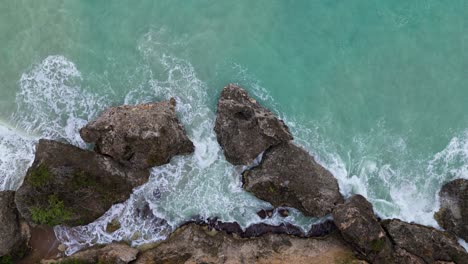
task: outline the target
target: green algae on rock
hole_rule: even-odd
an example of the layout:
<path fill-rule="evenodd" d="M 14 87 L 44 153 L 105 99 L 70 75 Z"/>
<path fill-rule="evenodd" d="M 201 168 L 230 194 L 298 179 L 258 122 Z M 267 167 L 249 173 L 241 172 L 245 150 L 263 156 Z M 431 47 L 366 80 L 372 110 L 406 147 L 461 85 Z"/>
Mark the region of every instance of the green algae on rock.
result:
<path fill-rule="evenodd" d="M 29 223 L 36 224 L 56 225 L 61 224 L 74 226 L 90 223 L 100 216 L 114 204 L 125 201 L 131 193 L 133 188 L 146 182 L 150 172 L 143 170 L 135 170 L 124 167 L 108 157 L 59 142 L 48 140 L 40 140 L 37 146 L 35 160 L 28 172 L 23 184 L 16 193 L 15 199 L 19 212 Z"/>

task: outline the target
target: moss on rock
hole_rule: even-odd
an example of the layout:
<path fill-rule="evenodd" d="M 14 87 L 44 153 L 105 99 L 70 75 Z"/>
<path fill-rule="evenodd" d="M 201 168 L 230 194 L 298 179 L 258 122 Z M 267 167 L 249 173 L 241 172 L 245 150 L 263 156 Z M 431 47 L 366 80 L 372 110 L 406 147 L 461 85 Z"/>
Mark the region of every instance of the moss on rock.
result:
<path fill-rule="evenodd" d="M 72 214 L 69 210 L 65 208 L 63 201 L 58 198 L 54 193 L 48 197 L 48 205 L 45 209 L 38 206 L 34 206 L 30 208 L 32 219 L 33 221 L 39 224 L 45 224 L 50 226 L 54 226 L 60 224 L 61 224 L 65 221 L 69 220 Z"/>

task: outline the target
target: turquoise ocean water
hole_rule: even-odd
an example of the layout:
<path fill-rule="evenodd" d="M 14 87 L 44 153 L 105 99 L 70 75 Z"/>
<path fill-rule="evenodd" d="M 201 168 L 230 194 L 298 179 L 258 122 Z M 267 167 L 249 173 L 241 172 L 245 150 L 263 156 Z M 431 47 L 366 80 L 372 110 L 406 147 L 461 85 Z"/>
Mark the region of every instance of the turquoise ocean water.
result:
<path fill-rule="evenodd" d="M 436 194 L 443 183 L 455 178 L 468 178 L 468 81 L 468 1 L 403 0 L 387 1 L 305 1 L 176 1 L 172 0 L 132 1 L 0 0 L 0 189 L 17 189 L 34 155 L 34 144 L 39 137 L 62 139 L 86 148 L 76 131 L 108 106 L 163 100 L 173 96 L 177 98 L 179 115 L 196 147 L 194 156 L 174 158 L 170 164 L 153 169 L 149 183 L 137 189 L 127 202 L 115 206 L 104 216 L 93 224 L 73 229 L 58 226 L 55 231 L 71 253 L 85 245 L 121 240 L 131 241 L 135 246 L 162 239 L 181 223 L 193 216 L 218 217 L 226 221 L 239 221 L 244 227 L 260 220 L 254 212 L 270 205 L 242 191 L 238 170 L 225 161 L 213 131 L 216 101 L 222 88 L 229 82 L 238 83 L 287 122 L 299 144 L 307 149 L 338 178 L 342 194 L 362 193 L 372 202 L 379 215 L 436 226 L 432 216 L 438 205 Z M 295 212 L 283 221 L 276 216 L 271 222 L 287 221 L 306 228 L 317 219 L 306 218 Z M 145 205 L 149 205 L 158 220 L 141 218 L 136 211 Z M 106 223 L 114 219 L 120 221 L 122 228 L 111 234 L 105 232 Z"/>

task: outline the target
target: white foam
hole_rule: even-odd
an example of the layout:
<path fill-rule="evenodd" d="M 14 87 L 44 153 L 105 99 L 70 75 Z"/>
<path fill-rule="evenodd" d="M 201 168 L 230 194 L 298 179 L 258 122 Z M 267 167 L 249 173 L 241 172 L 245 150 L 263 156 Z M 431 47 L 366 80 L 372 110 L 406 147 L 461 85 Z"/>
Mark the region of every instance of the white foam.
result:
<path fill-rule="evenodd" d="M 467 253 L 468 251 L 468 243 L 464 240 L 460 238 L 459 240 L 458 238 L 458 243 L 464 248 Z"/>
<path fill-rule="evenodd" d="M 20 185 L 24 176 L 34 157 L 34 145 L 37 139 L 26 135 L 11 127 L 3 123 L 0 123 L 0 190 L 16 190 Z"/>
<path fill-rule="evenodd" d="M 88 92 L 81 87 L 82 77 L 75 64 L 63 56 L 57 55 L 46 57 L 41 63 L 32 67 L 32 69 L 22 75 L 19 82 L 20 88 L 16 97 L 17 110 L 12 118 L 16 125 L 30 134 L 32 134 L 47 138 L 64 139 L 73 144 L 79 146 L 84 147 L 85 145 L 79 136 L 78 130 L 96 115 L 100 111 L 105 108 L 108 103 L 104 97 L 97 96 Z"/>

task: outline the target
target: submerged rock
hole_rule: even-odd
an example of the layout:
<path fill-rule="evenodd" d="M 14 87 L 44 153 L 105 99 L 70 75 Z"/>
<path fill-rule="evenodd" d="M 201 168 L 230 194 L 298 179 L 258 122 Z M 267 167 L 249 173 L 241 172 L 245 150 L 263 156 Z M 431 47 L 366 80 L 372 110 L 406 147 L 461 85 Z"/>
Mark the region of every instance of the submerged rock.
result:
<path fill-rule="evenodd" d="M 55 141 L 41 139 L 36 147 L 36 154 L 34 162 L 29 169 L 22 185 L 16 193 L 15 199 L 19 212 L 29 223 L 38 224 L 45 224 L 51 226 L 62 224 L 74 226 L 87 224 L 95 220 L 108 210 L 113 204 L 127 200 L 133 188 L 145 183 L 149 176 L 149 172 L 145 170 L 136 171 L 123 166 L 108 157 L 89 151 L 83 150 L 73 146 Z"/>
<path fill-rule="evenodd" d="M 162 165 L 168 163 L 173 156 L 178 155 L 189 154 L 194 151 L 194 145 L 187 136 L 183 127 L 176 115 L 175 109 L 176 101 L 172 98 L 172 100 L 155 103 L 142 104 L 134 106 L 125 105 L 111 108 L 103 112 L 95 121 L 91 122 L 80 130 L 80 134 L 84 141 L 91 143 L 95 143 L 95 150 L 99 153 L 110 156 L 122 164 L 129 165 L 139 168 L 147 168 Z"/>
<path fill-rule="evenodd" d="M 219 143 L 223 149 L 226 160 L 235 165 L 250 165 L 257 156 L 270 147 L 285 141 L 293 140 L 288 127 L 271 112 L 256 102 L 256 100 L 250 97 L 245 90 L 233 84 L 229 84 L 222 92 L 217 107 L 217 116 L 214 129 Z"/>
<path fill-rule="evenodd" d="M 333 212 L 333 217 L 335 224 L 340 231 L 346 241 L 363 257 L 367 260 L 373 263 L 390 263 L 390 260 L 392 252 L 392 245 L 385 232 L 376 218 L 371 204 L 361 195 L 355 195 L 351 197 L 343 204 L 338 205 Z"/>
<path fill-rule="evenodd" d="M 466 241 L 468 241 L 468 180 L 464 179 L 457 179 L 444 184 L 439 193 L 440 199 L 440 210 L 435 214 L 435 218 L 441 227 L 450 232 L 462 238 Z"/>
<path fill-rule="evenodd" d="M 79 252 L 69 257 L 51 260 L 45 260 L 41 261 L 42 264 L 63 263 L 77 263 L 88 264 L 103 263 L 122 264 L 126 264 L 136 259 L 139 252 L 138 250 L 129 246 L 125 244 L 119 243 L 114 243 L 104 246 L 99 246 L 87 249 Z"/>
<path fill-rule="evenodd" d="M 338 204 L 343 202 L 337 181 L 330 172 L 317 163 L 306 151 L 290 142 L 286 142 L 270 148 L 264 153 L 262 163 L 258 166 L 243 173 L 243 187 L 257 197 L 269 202 L 276 207 L 282 206 L 293 207 L 301 211 L 306 215 L 319 217 L 331 213 L 333 208 Z"/>
<path fill-rule="evenodd" d="M 397 219 L 396 219 L 382 221 L 382 225 L 385 229 L 394 243 L 396 248 L 418 257 L 422 259 L 426 263 L 435 263 L 439 261 L 443 261 L 464 264 L 468 263 L 468 253 L 457 242 L 457 238 L 445 232 L 434 229 L 435 228 L 420 225 L 407 223 Z"/>
<path fill-rule="evenodd" d="M 14 259 L 23 257 L 28 251 L 29 229 L 27 225 L 21 220 L 18 212 L 14 203 L 14 191 L 0 191 L 0 263 L 4 263 L 1 257 Z"/>
<path fill-rule="evenodd" d="M 155 248 L 142 253 L 138 258 L 135 263 L 139 264 L 164 263 L 281 263 L 294 263 L 298 264 L 305 263 L 311 264 L 332 263 L 359 263 L 353 256 L 350 248 L 342 242 L 339 236 L 332 235 L 325 238 L 317 239 L 310 238 L 306 239 L 285 235 L 268 234 L 261 237 L 253 238 L 240 238 L 230 235 L 225 232 L 212 232 L 203 227 L 194 224 L 190 224 L 182 227 L 172 234 L 169 239 Z"/>

